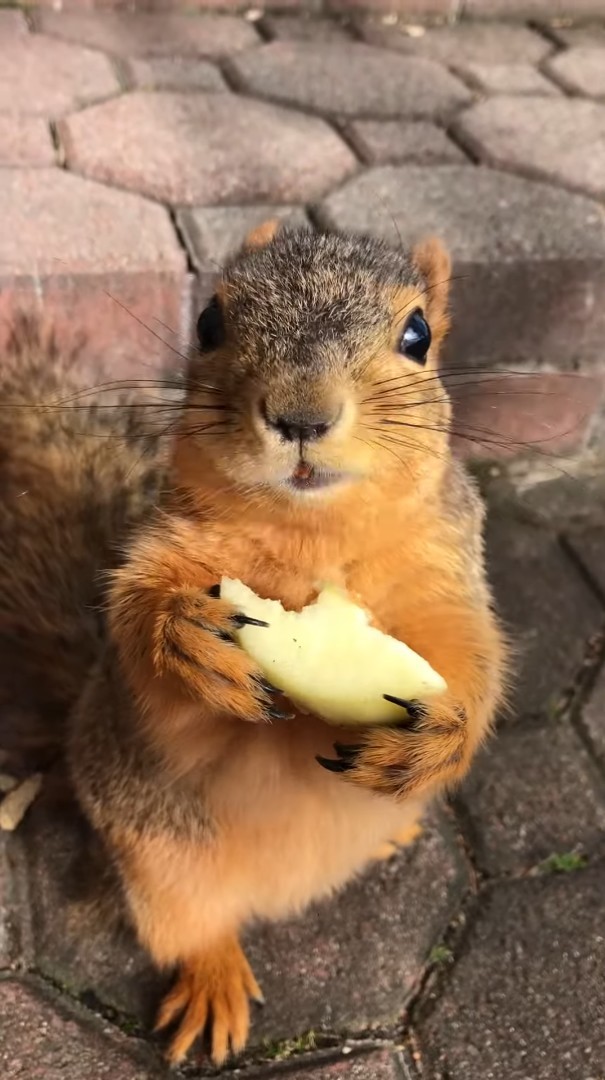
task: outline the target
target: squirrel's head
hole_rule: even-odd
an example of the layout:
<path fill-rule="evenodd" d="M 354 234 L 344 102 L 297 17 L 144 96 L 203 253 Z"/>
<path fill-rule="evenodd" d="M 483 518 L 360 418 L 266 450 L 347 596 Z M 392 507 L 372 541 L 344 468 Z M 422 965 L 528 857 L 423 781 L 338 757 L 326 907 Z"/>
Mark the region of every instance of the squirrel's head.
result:
<path fill-rule="evenodd" d="M 198 454 L 225 483 L 250 491 L 264 490 L 288 499 L 333 498 L 338 492 L 367 480 L 381 481 L 397 472 L 403 484 L 416 481 L 444 455 L 449 427 L 450 405 L 437 373 L 438 350 L 448 326 L 447 303 L 451 260 L 437 239 L 429 239 L 407 253 L 366 237 L 307 231 L 278 231 L 271 222 L 251 235 L 240 253 L 225 268 L 214 296 L 198 320 L 199 352 L 191 364 L 181 440 L 186 441 L 189 466 Z"/>

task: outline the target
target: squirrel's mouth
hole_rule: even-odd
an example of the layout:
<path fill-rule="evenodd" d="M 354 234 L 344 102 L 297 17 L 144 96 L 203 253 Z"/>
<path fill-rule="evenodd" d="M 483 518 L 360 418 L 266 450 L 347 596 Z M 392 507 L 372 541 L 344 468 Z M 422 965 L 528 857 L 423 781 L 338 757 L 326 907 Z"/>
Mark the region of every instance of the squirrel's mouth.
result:
<path fill-rule="evenodd" d="M 343 481 L 346 477 L 342 473 L 329 471 L 320 469 L 301 460 L 289 478 L 287 482 L 290 487 L 300 491 L 313 490 L 328 487 Z"/>

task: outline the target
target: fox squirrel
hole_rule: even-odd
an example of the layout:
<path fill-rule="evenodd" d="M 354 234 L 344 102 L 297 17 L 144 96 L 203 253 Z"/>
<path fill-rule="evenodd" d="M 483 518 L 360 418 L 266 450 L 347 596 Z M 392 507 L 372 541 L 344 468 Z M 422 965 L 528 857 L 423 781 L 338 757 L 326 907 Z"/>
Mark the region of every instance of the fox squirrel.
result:
<path fill-rule="evenodd" d="M 168 1058 L 179 1062 L 207 1026 L 215 1064 L 246 1045 L 250 1000 L 263 997 L 238 941 L 241 929 L 255 919 L 280 920 L 337 889 L 395 841 L 413 837 L 426 801 L 464 776 L 501 700 L 507 652 L 484 575 L 481 500 L 447 445 L 451 407 L 437 373 L 437 356 L 448 325 L 449 257 L 437 240 L 425 240 L 409 254 L 368 238 L 278 230 L 271 223 L 255 232 L 223 271 L 214 296 L 198 321 L 199 346 L 186 369 L 184 399 L 166 463 L 129 398 L 104 412 L 96 400 L 77 398 L 78 408 L 42 407 L 70 394 L 69 362 L 40 356 L 40 343 L 21 335 L 2 370 L 2 399 L 20 407 L 0 411 L 0 676 L 7 737 L 63 748 L 79 802 L 119 872 L 124 900 L 137 935 L 159 968 L 179 968 L 175 984 L 161 1006 L 156 1028 L 174 1027 Z M 377 625 L 426 658 L 448 681 L 446 696 L 402 710 L 401 725 L 338 733 L 313 716 L 296 715 L 231 637 L 241 615 L 220 598 L 221 576 L 240 578 L 257 593 L 299 610 L 314 597 L 319 580 L 347 586 L 373 614 Z M 94 420 L 110 438 L 85 438 Z M 98 568 L 111 571 L 108 585 L 99 580 Z"/>

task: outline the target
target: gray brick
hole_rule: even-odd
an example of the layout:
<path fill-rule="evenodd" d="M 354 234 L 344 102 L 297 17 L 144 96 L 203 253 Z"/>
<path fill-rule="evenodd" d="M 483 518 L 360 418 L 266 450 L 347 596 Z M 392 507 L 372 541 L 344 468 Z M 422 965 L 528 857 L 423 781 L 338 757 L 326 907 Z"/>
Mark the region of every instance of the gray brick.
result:
<path fill-rule="evenodd" d="M 461 954 L 439 997 L 419 1021 L 420 1047 L 424 1072 L 433 1080 L 559 1080 L 588 1080 L 602 1076 L 605 1070 L 605 1011 L 603 1007 L 602 973 L 605 963 L 605 938 L 602 925 L 602 902 L 605 885 L 604 865 L 592 869 L 503 885 L 488 893 L 478 919 L 471 928 Z"/>
<path fill-rule="evenodd" d="M 576 852 L 601 857 L 605 852 L 605 803 L 603 783 L 577 736 L 566 721 L 554 721 L 547 725 L 501 733 L 475 763 L 460 795 L 468 819 L 473 841 L 481 866 L 491 874 L 523 873 L 552 855 Z"/>
<path fill-rule="evenodd" d="M 454 256 L 453 329 L 447 353 L 454 364 L 491 369 L 495 365 L 524 366 L 528 357 L 551 368 L 601 364 L 605 321 L 605 224 L 600 206 L 585 198 L 506 174 L 467 166 L 443 165 L 439 169 L 412 166 L 375 168 L 351 180 L 324 201 L 319 212 L 325 223 L 347 229 L 368 230 L 394 244 L 411 242 L 431 232 L 442 237 Z M 579 399 L 578 417 L 599 388 L 571 379 L 560 384 L 558 397 L 537 399 L 533 391 L 522 404 L 530 422 L 539 407 L 565 403 L 563 399 Z M 552 416 L 551 434 L 565 430 L 566 416 Z M 501 396 L 493 398 L 491 405 L 505 401 Z M 593 315 L 586 319 L 587 304 Z"/>
<path fill-rule="evenodd" d="M 279 41 L 231 59 L 230 68 L 236 79 L 248 92 L 273 100 L 333 115 L 381 118 L 443 116 L 470 100 L 470 94 L 461 83 L 441 67 L 428 60 L 395 56 L 362 44 L 316 44 Z"/>

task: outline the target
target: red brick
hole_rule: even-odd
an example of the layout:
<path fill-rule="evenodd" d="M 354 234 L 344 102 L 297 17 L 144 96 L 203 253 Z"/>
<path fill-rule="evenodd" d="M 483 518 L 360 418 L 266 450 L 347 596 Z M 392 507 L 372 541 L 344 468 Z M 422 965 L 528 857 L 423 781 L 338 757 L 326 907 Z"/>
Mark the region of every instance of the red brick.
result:
<path fill-rule="evenodd" d="M 14 117 L 0 114 L 0 166 L 45 166 L 54 164 L 55 153 L 48 124 L 38 117 Z"/>
<path fill-rule="evenodd" d="M 555 85 L 529 64 L 518 63 L 492 64 L 477 64 L 469 63 L 457 69 L 470 83 L 478 89 L 490 94 L 555 95 L 559 92 Z"/>
<path fill-rule="evenodd" d="M 463 379 L 446 378 L 454 406 L 453 441 L 457 453 L 463 457 L 476 456 L 489 458 L 565 453 L 581 447 L 592 419 L 603 399 L 603 381 L 589 375 L 572 375 L 544 372 L 534 373 L 479 379 L 473 386 L 470 378 L 462 388 Z"/>
<path fill-rule="evenodd" d="M 60 128 L 70 167 L 89 176 L 147 194 L 157 199 L 183 205 L 236 204 L 250 202 L 297 202 L 317 197 L 351 173 L 356 165 L 352 152 L 323 121 L 229 94 L 195 95 L 135 93 L 70 117 Z"/>
<path fill-rule="evenodd" d="M 465 155 L 447 136 L 445 132 L 435 125 L 425 121 L 410 122 L 402 121 L 370 121 L 352 121 L 347 128 L 347 133 L 363 159 L 372 164 L 398 163 L 403 164 L 437 164 L 465 161 Z"/>
<path fill-rule="evenodd" d="M 146 367 L 164 361 L 166 350 L 162 350 L 152 332 L 139 325 L 138 318 L 157 331 L 156 318 L 182 331 L 187 320 L 182 308 L 189 293 L 185 259 L 165 210 L 132 194 L 116 191 L 58 170 L 0 169 L 0 199 L 6 223 L 0 234 L 0 332 L 6 333 L 11 315 L 20 307 L 39 312 L 56 322 L 60 336 L 71 338 L 82 330 L 89 336 L 91 357 L 104 356 L 114 372 L 145 375 Z"/>
<path fill-rule="evenodd" d="M 18 113 L 55 117 L 118 92 L 119 84 L 108 59 L 97 52 L 41 36 L 16 37 L 2 53 L 0 65 L 0 112 L 11 114 Z"/>
<path fill-rule="evenodd" d="M 43 11 L 36 14 L 36 25 L 45 32 L 69 41 L 76 42 L 123 57 L 134 56 L 185 56 L 218 57 L 252 46 L 259 40 L 252 25 L 247 21 L 231 16 L 135 13 L 121 12 L 59 12 Z"/>
<path fill-rule="evenodd" d="M 526 174 L 543 177 L 572 189 L 598 196 L 605 196 L 605 105 L 579 99 L 498 97 L 479 104 L 466 111 L 457 124 L 457 132 L 469 148 L 491 164 L 517 170 Z"/>
<path fill-rule="evenodd" d="M 33 983 L 8 979 L 2 983 L 2 1009 L 0 1013 L 0 1070 L 4 1080 L 80 1080 L 87 1076 L 99 1080 L 152 1080 L 161 1074 L 147 1050 L 133 1040 L 129 1040 L 105 1023 L 96 1023 L 89 1014 L 68 1004 L 46 989 L 41 990 Z"/>
<path fill-rule="evenodd" d="M 547 66 L 547 70 L 567 91 L 597 98 L 605 98 L 605 46 L 599 47 L 586 46 L 578 47 L 562 53 L 550 61 Z"/>
<path fill-rule="evenodd" d="M 308 18 L 304 13 L 300 15 L 273 15 L 265 16 L 262 21 L 262 28 L 271 40 L 286 40 L 309 41 L 320 43 L 328 41 L 342 41 L 351 39 L 351 32 L 348 26 L 344 22 L 334 19 Z"/>
<path fill-rule="evenodd" d="M 452 17 L 456 14 L 457 6 L 457 0 L 326 0 L 326 7 L 328 11 L 345 14 L 354 11 L 384 13 L 388 18 L 395 14 L 410 17 L 414 20 L 419 19 L 448 16 Z"/>
<path fill-rule="evenodd" d="M 369 18 L 358 23 L 364 40 L 371 43 L 414 55 L 432 59 L 451 66 L 463 66 L 468 63 L 488 65 L 506 63 L 537 63 L 553 49 L 545 39 L 523 26 L 493 23 L 461 23 L 433 28 L 428 27 L 421 36 L 411 35 L 404 24 L 388 25 Z"/>
<path fill-rule="evenodd" d="M 593 17 L 603 17 L 602 0 L 464 0 L 464 13 L 465 17 L 490 20 L 494 18 L 515 19 L 543 19 L 553 17 L 571 17 L 578 20 Z"/>
<path fill-rule="evenodd" d="M 431 117 L 444 115 L 470 100 L 470 93 L 453 75 L 429 60 L 402 57 L 359 43 L 328 43 L 323 45 L 300 42 L 274 42 L 231 59 L 229 67 L 237 81 L 250 93 L 292 105 L 340 116 L 379 117 Z"/>
<path fill-rule="evenodd" d="M 15 10 L 4 9 L 0 11 L 0 41 L 6 43 L 22 36 L 27 36 L 28 32 L 28 27 L 23 13 Z"/>
<path fill-rule="evenodd" d="M 570 47 L 581 46 L 605 46 L 605 22 L 585 22 L 573 23 L 569 20 L 559 20 L 545 21 L 543 24 L 548 35 L 553 37 L 559 44 Z"/>

